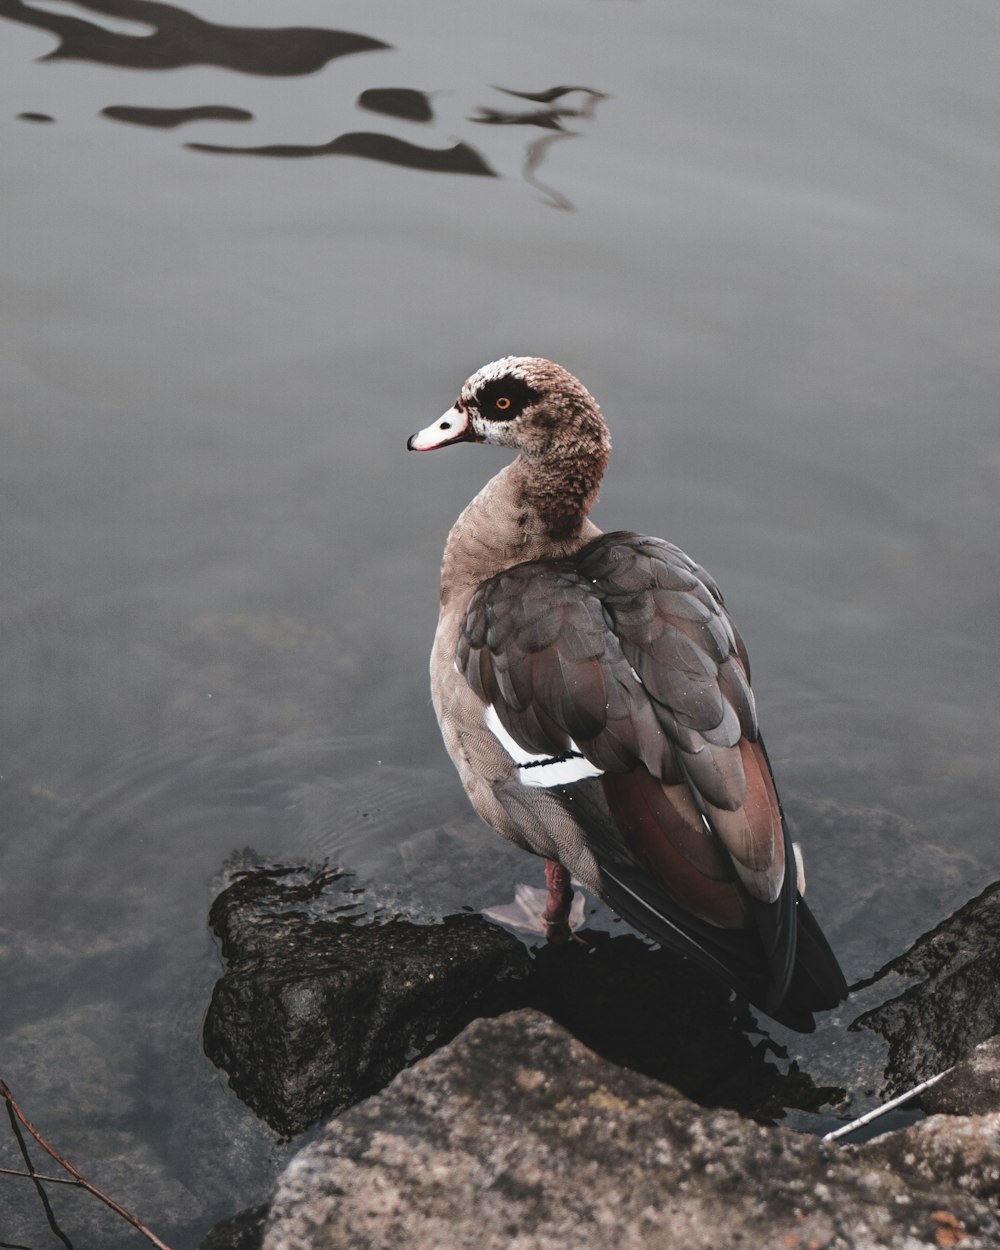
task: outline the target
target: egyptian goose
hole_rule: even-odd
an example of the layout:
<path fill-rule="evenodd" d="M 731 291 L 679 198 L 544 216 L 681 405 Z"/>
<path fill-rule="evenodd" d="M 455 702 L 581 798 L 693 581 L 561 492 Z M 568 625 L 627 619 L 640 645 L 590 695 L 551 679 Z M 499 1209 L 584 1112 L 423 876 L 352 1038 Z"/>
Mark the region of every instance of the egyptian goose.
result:
<path fill-rule="evenodd" d="M 774 1018 L 804 1032 L 814 1027 L 812 1012 L 837 1006 L 848 989 L 838 963 L 797 888 L 796 860 L 758 728 L 746 651 L 712 578 L 673 543 L 626 531 L 602 533 L 589 519 L 610 453 L 609 432 L 597 403 L 580 382 L 560 366 L 542 358 L 507 357 L 482 367 L 465 382 L 453 408 L 407 441 L 410 450 L 429 451 L 463 442 L 496 444 L 519 453 L 463 510 L 446 541 L 441 574 L 440 614 L 431 657 L 431 695 L 444 740 L 476 812 L 501 835 L 546 859 L 548 936 L 566 939 L 572 875 L 642 933 L 687 955 Z"/>

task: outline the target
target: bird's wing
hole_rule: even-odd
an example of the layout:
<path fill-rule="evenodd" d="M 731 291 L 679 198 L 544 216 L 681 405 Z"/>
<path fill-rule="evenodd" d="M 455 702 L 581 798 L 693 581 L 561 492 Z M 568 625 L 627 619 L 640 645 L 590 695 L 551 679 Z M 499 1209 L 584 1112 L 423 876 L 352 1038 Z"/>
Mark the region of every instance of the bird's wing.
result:
<path fill-rule="evenodd" d="M 785 867 L 777 798 L 759 737 L 745 651 L 712 579 L 677 548 L 661 540 L 615 532 L 594 540 L 571 559 L 520 564 L 482 584 L 470 601 L 457 648 L 457 667 L 514 741 L 530 754 L 552 757 L 579 754 L 605 774 L 621 779 L 640 765 L 669 791 L 691 829 L 703 842 L 709 825 L 725 848 L 750 896 L 772 903 L 781 889 Z"/>
<path fill-rule="evenodd" d="M 644 914 L 648 910 L 693 929 L 754 931 L 757 960 L 768 966 L 769 997 L 779 1000 L 787 992 L 795 959 L 795 873 L 785 873 L 792 852 L 756 720 L 745 650 L 711 578 L 672 543 L 629 533 L 611 533 L 595 539 L 570 559 L 519 564 L 484 583 L 471 598 L 457 647 L 456 666 L 510 741 L 523 752 L 521 781 L 530 782 L 531 761 L 582 759 L 600 779 L 601 797 L 589 803 L 592 818 L 583 821 L 607 882 L 606 895 L 636 926 L 670 941 Z M 578 822 L 589 805 L 577 802 Z"/>

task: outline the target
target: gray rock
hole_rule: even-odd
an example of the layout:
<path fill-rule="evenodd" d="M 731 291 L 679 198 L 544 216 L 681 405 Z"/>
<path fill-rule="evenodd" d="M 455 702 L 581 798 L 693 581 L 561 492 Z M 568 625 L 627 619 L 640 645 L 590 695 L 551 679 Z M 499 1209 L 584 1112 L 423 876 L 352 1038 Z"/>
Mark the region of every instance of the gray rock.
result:
<path fill-rule="evenodd" d="M 982 1115 L 1000 1111 L 1000 1035 L 978 1045 L 966 1060 L 958 1064 L 921 1097 L 921 1104 L 926 1111 L 965 1116 Z"/>
<path fill-rule="evenodd" d="M 727 1111 L 705 1111 L 665 1085 L 603 1061 L 550 1020 L 530 1010 L 476 1021 L 448 1046 L 404 1072 L 382 1093 L 346 1112 L 294 1158 L 279 1181 L 265 1234 L 264 1250 L 586 1250 L 714 1249 L 734 1246 L 842 1250 L 905 1250 L 960 1243 L 964 1250 L 985 1250 L 1000 1243 L 1000 1218 L 986 1197 L 995 1195 L 994 1163 L 983 1165 L 991 1122 L 982 1121 L 968 1137 L 944 1134 L 935 1119 L 907 1138 L 917 1164 L 875 1142 L 845 1151 L 805 1135 L 762 1127 Z M 974 1166 L 985 1179 L 969 1186 L 961 1178 Z"/>
<path fill-rule="evenodd" d="M 913 1186 L 943 1193 L 968 1193 L 988 1201 L 994 1211 L 1000 1196 L 1000 1113 L 963 1117 L 936 1115 L 900 1131 L 886 1134 L 849 1151 L 860 1161 L 886 1166 Z"/>
<path fill-rule="evenodd" d="M 1000 1032 L 1000 962 L 996 959 L 1000 943 L 1000 883 L 995 883 L 916 942 L 905 954 L 890 962 L 872 978 L 873 982 L 909 979 L 914 982 L 893 998 L 859 1016 L 850 1028 L 866 1028 L 886 1039 L 890 1045 L 884 1088 L 886 1095 L 896 1094 L 963 1059 L 979 1043 Z"/>

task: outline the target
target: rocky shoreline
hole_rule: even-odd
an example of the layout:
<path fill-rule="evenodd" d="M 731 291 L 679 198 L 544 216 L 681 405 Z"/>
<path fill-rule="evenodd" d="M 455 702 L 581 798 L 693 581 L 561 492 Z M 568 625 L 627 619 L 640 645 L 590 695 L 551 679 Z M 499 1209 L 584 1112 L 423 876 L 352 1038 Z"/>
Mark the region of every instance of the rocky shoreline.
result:
<path fill-rule="evenodd" d="M 1000 1035 L 1000 886 L 991 887 L 873 977 L 891 990 L 849 1026 L 885 1038 L 890 1047 L 881 1092 L 886 1096 L 954 1063 L 954 1069 L 921 1099 L 926 1118 L 857 1144 L 828 1143 L 774 1122 L 788 1106 L 835 1120 L 846 1093 L 776 1061 L 777 1047 L 752 1039 L 753 1022 L 740 1005 L 691 974 L 685 963 L 625 935 L 528 953 L 520 942 L 471 913 L 428 927 L 395 918 L 367 924 L 347 879 L 327 869 L 261 868 L 239 874 L 216 902 L 211 916 L 228 964 L 206 1019 L 205 1048 L 246 1103 L 286 1138 L 319 1120 L 335 1117 L 286 1167 L 269 1202 L 213 1228 L 200 1250 L 347 1250 L 512 1247 L 523 1250 L 739 1245 L 828 1250 L 961 1246 L 973 1250 L 1000 1245 Z M 683 1006 L 665 1016 L 649 1006 L 657 994 Z"/>

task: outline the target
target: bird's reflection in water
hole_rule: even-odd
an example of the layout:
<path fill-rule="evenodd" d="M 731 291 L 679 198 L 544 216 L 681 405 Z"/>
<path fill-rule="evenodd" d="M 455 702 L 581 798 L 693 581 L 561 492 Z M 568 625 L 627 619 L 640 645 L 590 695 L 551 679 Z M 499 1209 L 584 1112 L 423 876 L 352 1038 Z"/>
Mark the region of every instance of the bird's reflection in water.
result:
<path fill-rule="evenodd" d="M 247 27 L 211 22 L 162 0 L 61 0 L 60 10 L 37 7 L 22 0 L 0 0 L 0 17 L 35 27 L 55 35 L 58 45 L 39 59 L 50 62 L 76 60 L 109 66 L 156 71 L 204 65 L 259 76 L 298 76 L 316 73 L 340 57 L 363 52 L 390 50 L 391 45 L 380 39 L 355 32 L 312 27 Z M 354 156 L 418 171 L 498 177 L 497 163 L 464 138 L 449 135 L 441 144 L 418 143 L 403 135 L 351 128 L 322 143 L 305 144 L 292 141 L 252 145 L 192 141 L 184 146 L 199 153 L 283 158 Z M 522 176 L 550 206 L 572 209 L 569 199 L 536 175 L 553 142 L 581 134 L 581 128 L 566 125 L 591 121 L 597 103 L 607 96 L 591 87 L 557 86 L 537 91 L 492 88 L 533 107 L 477 105 L 465 120 L 478 125 L 524 126 L 548 132 L 527 142 L 521 164 Z M 107 105 L 100 114 L 110 120 L 165 130 L 197 122 L 247 122 L 255 119 L 251 110 L 231 104 L 179 104 L 174 107 L 152 107 L 132 102 Z M 357 108 L 401 122 L 427 126 L 435 120 L 429 93 L 410 87 L 389 86 L 366 89 L 356 99 Z M 20 113 L 22 120 L 43 120 L 40 113 Z"/>

